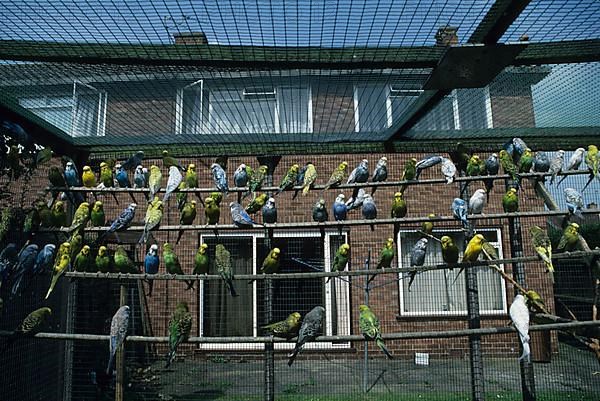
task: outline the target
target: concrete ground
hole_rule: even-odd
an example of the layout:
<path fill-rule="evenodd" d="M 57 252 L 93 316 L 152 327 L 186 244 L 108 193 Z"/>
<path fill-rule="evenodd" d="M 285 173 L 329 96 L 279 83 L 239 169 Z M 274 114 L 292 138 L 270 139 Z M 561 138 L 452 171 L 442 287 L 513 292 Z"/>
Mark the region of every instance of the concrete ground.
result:
<path fill-rule="evenodd" d="M 284 360 L 275 360 L 275 400 L 402 400 L 406 399 L 433 400 L 449 400 L 470 399 L 471 383 L 469 363 L 468 359 L 454 359 L 430 360 L 428 366 L 416 366 L 412 360 L 386 360 L 379 358 L 369 360 L 368 394 L 363 393 L 364 361 L 359 359 L 344 359 L 338 354 L 324 355 L 324 359 L 310 360 L 300 357 L 290 368 Z M 162 360 L 146 368 L 140 368 L 132 374 L 129 389 L 134 390 L 136 397 L 125 397 L 132 400 L 261 400 L 264 388 L 263 361 L 246 362 L 223 355 L 207 360 L 177 359 L 169 369 L 165 371 Z M 559 354 L 553 355 L 551 363 L 534 364 L 535 384 L 538 400 L 600 400 L 600 370 L 600 366 L 591 353 L 560 343 Z M 486 399 L 521 399 L 521 382 L 518 361 L 514 358 L 483 358 Z"/>

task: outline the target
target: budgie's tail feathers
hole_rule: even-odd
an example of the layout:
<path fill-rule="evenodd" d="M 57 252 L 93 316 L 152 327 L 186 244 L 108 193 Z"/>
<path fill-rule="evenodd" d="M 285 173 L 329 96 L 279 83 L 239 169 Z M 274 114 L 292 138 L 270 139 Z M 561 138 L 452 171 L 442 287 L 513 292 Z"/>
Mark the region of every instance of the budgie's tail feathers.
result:
<path fill-rule="evenodd" d="M 386 347 L 385 344 L 381 338 L 377 338 L 376 341 L 377 346 L 379 347 L 386 356 L 389 359 L 393 359 L 393 357 Z"/>
<path fill-rule="evenodd" d="M 523 351 L 519 359 L 520 360 L 524 360 L 528 362 L 530 361 L 530 353 L 531 355 L 529 340 L 529 336 L 527 336 L 524 340 L 522 337 L 522 343 Z"/>
<path fill-rule="evenodd" d="M 288 366 L 291 366 L 295 360 L 295 359 L 297 355 L 301 349 L 301 346 L 296 345 L 292 353 L 288 354 L 288 358 L 289 358 L 288 362 Z"/>
<path fill-rule="evenodd" d="M 112 366 L 114 359 L 115 354 L 113 353 L 112 352 L 109 358 L 108 365 L 106 370 L 106 374 L 110 376 L 112 373 Z"/>

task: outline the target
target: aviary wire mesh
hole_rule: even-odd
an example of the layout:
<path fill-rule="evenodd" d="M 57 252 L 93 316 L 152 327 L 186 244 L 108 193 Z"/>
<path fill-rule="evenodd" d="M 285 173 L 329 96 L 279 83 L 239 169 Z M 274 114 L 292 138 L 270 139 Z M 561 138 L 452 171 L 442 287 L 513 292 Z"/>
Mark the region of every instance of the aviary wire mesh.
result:
<path fill-rule="evenodd" d="M 104 203 L 108 221 L 113 221 L 130 201 L 139 205 L 131 228 L 104 241 L 111 255 L 120 243 L 140 270 L 150 242 L 159 245 L 159 278 L 65 274 L 48 300 L 42 300 L 50 280 L 50 271 L 29 278 L 21 294 L 12 294 L 15 277 L 2 271 L 0 334 L 7 337 L 31 310 L 47 305 L 54 312 L 38 337 L 19 340 L 0 352 L 2 400 L 118 400 L 284 400 L 288 401 L 521 399 L 530 400 L 596 400 L 600 390 L 597 372 L 598 328 L 593 308 L 600 298 L 597 254 L 559 254 L 555 260 L 554 284 L 536 254 L 528 230 L 535 224 L 546 230 L 556 248 L 566 217 L 578 222 L 591 250 L 598 247 L 600 186 L 596 180 L 584 191 L 584 218 L 567 216 L 563 188 L 584 188 L 588 172 L 571 172 L 560 186 L 524 173 L 517 215 L 503 213 L 504 178 L 496 179 L 483 216 L 473 217 L 477 229 L 507 262 L 497 270 L 484 266 L 450 269 L 443 261 L 437 238 L 451 236 L 463 254 L 466 236 L 449 207 L 468 181 L 465 199 L 487 182 L 467 177 L 446 186 L 437 166 L 423 171 L 419 183 L 399 184 L 406 161 L 451 152 L 459 140 L 484 160 L 510 138 L 522 136 L 533 151 L 566 150 L 565 161 L 576 147 L 597 142 L 599 131 L 600 4 L 596 1 L 424 1 L 358 0 L 234 1 L 30 2 L 10 0 L 2 3 L 0 34 L 0 126 L 4 147 L 0 183 L 1 223 L 10 227 L 0 245 L 61 243 L 68 237 L 64 228 L 45 227 L 29 237 L 21 229 L 35 201 L 52 202 L 47 188 L 49 165 L 62 168 L 59 157 L 14 179 L 7 162 L 19 126 L 61 157 L 65 153 L 98 175 L 102 161 L 123 161 L 136 150 L 145 150 L 144 167 L 159 166 L 165 183 L 169 172 L 159 155 L 166 148 L 185 166 L 196 163 L 201 191 L 186 196 L 199 202 L 195 226 L 181 227 L 175 196 L 167 203 L 159 230 L 153 231 L 148 244 L 138 245 L 147 199 L 141 190 L 72 190 Z M 222 201 L 220 225 L 206 227 L 201 202 L 214 187 L 209 166 L 217 160 L 225 166 L 230 183 L 236 166 L 273 163 L 267 184 L 277 186 L 290 165 L 313 162 L 318 172 L 317 186 L 306 197 L 287 190 L 275 197 L 279 213 L 277 226 L 234 229 L 227 205 L 239 197 L 235 189 Z M 355 187 L 322 189 L 331 173 L 344 160 L 351 170 L 367 157 L 371 171 L 382 156 L 387 157 L 389 178 L 372 192 L 379 212 L 373 225 L 363 220 L 360 208 L 349 211 L 347 224 L 312 224 L 312 207 L 321 196 L 333 221 L 332 204 L 340 192 L 350 199 Z M 519 337 L 507 326 L 515 285 L 538 291 L 552 316 L 535 317 L 560 326 L 531 332 L 532 364 L 519 363 Z M 265 337 L 263 326 L 297 312 L 304 316 L 317 304 L 326 308 L 319 341 L 309 342 L 290 368 L 286 360 L 294 344 Z M 193 290 L 183 280 L 164 276 L 164 243 L 174 244 L 185 274 L 191 274 L 199 245 L 205 242 L 211 262 L 209 276 L 193 277 Z M 130 305 L 131 314 L 123 362 L 113 374 L 106 374 L 111 317 L 122 304 Z M 168 324 L 178 302 L 187 301 L 192 318 L 191 342 L 180 344 L 175 361 L 166 369 Z M 392 361 L 360 334 L 359 305 L 368 304 L 379 320 Z M 419 271 L 409 289 L 410 253 L 429 219 L 435 223 L 424 264 L 433 270 Z M 222 244 L 230 251 L 238 296 L 233 298 L 215 272 L 215 245 Z M 257 274 L 270 247 L 282 249 L 281 273 L 291 276 L 267 279 L 238 276 Z M 375 268 L 386 239 L 394 239 L 393 269 L 369 279 L 355 271 Z M 347 274 L 329 279 L 318 274 L 332 270 L 338 248 L 346 242 L 351 248 Z M 396 191 L 403 191 L 408 210 L 406 218 L 389 220 L 392 200 Z M 87 228 L 83 237 L 95 257 L 100 244 L 94 241 L 105 228 Z M 545 187 L 557 203 L 558 211 L 542 200 Z M 65 198 L 69 224 L 75 208 Z"/>

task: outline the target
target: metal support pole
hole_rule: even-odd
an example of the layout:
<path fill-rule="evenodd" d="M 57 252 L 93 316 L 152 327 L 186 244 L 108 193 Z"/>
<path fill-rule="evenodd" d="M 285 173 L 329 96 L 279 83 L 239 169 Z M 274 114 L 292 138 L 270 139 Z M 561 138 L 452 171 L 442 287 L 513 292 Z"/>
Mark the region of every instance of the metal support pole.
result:
<path fill-rule="evenodd" d="M 363 392 L 367 394 L 368 388 L 368 374 L 369 366 L 368 353 L 369 343 L 365 338 L 364 345 L 364 354 L 363 377 Z M 369 299 L 370 285 L 369 280 L 370 276 L 366 275 L 364 277 L 364 304 L 369 306 Z M 367 271 L 370 267 L 371 250 L 369 249 L 367 258 L 365 261 L 365 268 Z"/>
<path fill-rule="evenodd" d="M 533 366 L 531 360 L 527 361 L 523 358 L 520 362 L 520 371 L 522 391 L 523 401 L 535 401 L 536 399 L 535 380 Z M 511 217 L 509 220 L 509 231 L 511 247 L 511 257 L 519 257 L 523 256 L 522 239 L 522 235 L 520 221 L 519 217 Z M 525 267 L 523 262 L 514 262 L 512 265 L 514 280 L 522 286 L 526 288 L 525 271 Z M 514 289 L 515 296 L 519 293 L 518 289 Z"/>
<path fill-rule="evenodd" d="M 125 342 L 116 352 L 116 376 L 115 397 L 115 401 L 124 401 L 124 379 L 125 357 L 124 352 Z M 120 288 L 120 306 L 126 305 L 127 299 L 127 287 L 121 283 Z"/>
<path fill-rule="evenodd" d="M 264 372 L 265 392 L 265 401 L 274 401 L 274 394 L 275 390 L 274 381 L 274 344 L 270 342 L 264 344 L 265 354 L 265 368 Z M 269 279 L 264 280 L 265 292 L 265 318 L 267 322 L 271 322 L 273 319 L 272 312 L 273 282 Z"/>
<path fill-rule="evenodd" d="M 264 401 L 274 401 L 275 388 L 274 381 L 274 345 L 272 342 L 264 343 Z M 270 278 L 264 279 L 264 292 L 265 296 L 264 301 L 265 320 L 268 324 L 273 321 L 273 282 Z M 269 167 L 265 182 L 270 187 L 273 183 L 273 172 L 279 161 L 280 157 L 272 156 L 274 157 L 257 157 L 260 164 L 265 164 Z M 270 252 L 272 245 L 268 229 L 265 229 L 265 237 L 264 247 L 266 252 Z"/>
<path fill-rule="evenodd" d="M 71 400 L 72 396 L 73 370 L 74 341 L 66 341 L 64 344 L 64 371 L 63 400 Z M 78 282 L 76 281 L 62 288 L 66 287 L 68 288 L 62 292 L 67 296 L 66 321 L 65 326 L 67 333 L 74 333 L 74 324 L 76 317 L 76 310 L 78 286 Z"/>
<path fill-rule="evenodd" d="M 481 347 L 481 336 L 472 334 L 469 338 L 470 360 L 472 395 L 473 401 L 483 401 L 485 398 L 483 366 Z M 468 326 L 469 329 L 480 329 L 479 301 L 478 294 L 477 275 L 475 269 L 465 269 L 465 285 L 467 306 Z M 459 186 L 464 200 L 468 202 L 469 198 L 469 192 L 465 187 L 466 183 L 461 183 Z M 470 238 L 465 237 L 465 249 Z"/>

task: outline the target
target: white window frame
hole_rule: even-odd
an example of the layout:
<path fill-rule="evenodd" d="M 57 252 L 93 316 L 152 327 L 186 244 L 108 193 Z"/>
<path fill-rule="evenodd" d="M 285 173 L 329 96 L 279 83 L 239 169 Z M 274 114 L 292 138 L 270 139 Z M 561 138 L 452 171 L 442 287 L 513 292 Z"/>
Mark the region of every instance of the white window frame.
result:
<path fill-rule="evenodd" d="M 200 96 L 200 102 L 201 116 L 202 114 L 204 90 L 203 83 L 204 79 L 200 79 L 196 81 L 177 89 L 176 96 L 176 107 L 175 130 L 175 134 L 179 135 L 183 134 L 183 118 L 184 96 L 184 91 L 189 88 L 190 88 L 199 84 L 201 89 L 199 90 Z"/>
<path fill-rule="evenodd" d="M 351 301 L 349 283 L 342 280 L 336 280 L 337 310 L 338 310 L 337 325 L 339 335 L 349 335 L 351 327 L 350 310 Z M 258 260 L 257 251 L 257 240 L 266 236 L 261 233 L 240 230 L 236 232 L 219 233 L 219 237 L 230 237 L 234 238 L 251 237 L 253 249 L 253 273 L 257 274 L 263 262 Z M 263 344 L 251 343 L 223 344 L 214 344 L 200 343 L 198 348 L 209 350 L 229 350 L 246 349 L 259 350 L 263 349 Z M 326 330 L 324 334 L 329 336 L 333 334 L 332 328 L 333 318 L 331 310 L 332 298 L 332 287 L 334 279 L 325 284 L 325 312 Z M 331 237 L 340 235 L 336 229 L 325 233 L 324 254 L 324 267 L 326 272 L 331 271 Z M 274 237 L 287 238 L 320 238 L 322 234 L 318 231 L 303 231 L 301 232 L 273 232 Z M 350 342 L 335 343 L 329 342 L 308 342 L 304 348 L 309 349 L 341 349 L 350 348 Z M 253 336 L 259 336 L 258 313 L 258 300 L 257 281 L 253 281 L 253 305 L 252 309 L 253 317 Z M 204 285 L 200 285 L 198 293 L 198 319 L 200 330 L 199 336 L 203 337 L 204 321 Z M 294 348 L 295 342 L 274 343 L 275 349 L 289 350 Z M 201 244 L 207 238 L 215 238 L 215 234 L 207 233 L 200 233 Z M 342 233 L 347 244 L 348 238 L 347 233 Z"/>
<path fill-rule="evenodd" d="M 306 87 L 299 85 L 281 85 L 274 87 L 274 89 L 277 95 L 276 98 L 275 115 L 276 121 L 276 133 L 281 133 L 281 129 L 280 110 L 281 106 L 280 104 L 281 98 L 280 94 L 285 90 L 293 89 L 302 90 L 307 89 L 308 103 L 307 127 L 307 131 L 302 133 L 313 133 L 313 121 L 312 98 L 312 87 L 309 83 Z"/>
<path fill-rule="evenodd" d="M 403 273 L 399 273 L 398 277 L 399 315 L 403 317 L 422 317 L 437 316 L 441 317 L 450 316 L 467 316 L 467 311 L 412 311 L 410 312 L 404 311 L 404 298 Z M 501 286 L 502 308 L 498 310 L 480 310 L 480 315 L 485 316 L 498 316 L 507 314 L 507 291 L 505 281 L 498 275 L 501 282 Z M 496 232 L 497 236 L 497 241 L 489 243 L 498 249 L 499 258 L 503 258 L 502 232 L 501 228 L 478 228 L 478 232 Z M 397 267 L 401 267 L 402 256 L 401 243 L 402 233 L 416 233 L 418 230 L 401 229 L 398 234 L 396 243 L 397 245 Z M 460 229 L 446 228 L 444 229 L 434 229 L 433 233 L 439 237 L 447 233 L 460 232 Z M 503 272 L 505 270 L 503 265 L 498 265 Z M 465 274 L 464 270 L 461 275 Z"/>
<path fill-rule="evenodd" d="M 96 135 L 77 135 L 77 137 L 105 136 L 107 108 L 107 91 L 98 89 L 91 85 L 74 79 L 73 84 L 73 100 L 72 119 L 70 136 L 75 137 L 75 123 L 76 119 L 75 112 L 77 108 L 78 97 L 77 90 L 77 85 L 81 85 L 98 92 L 98 109 L 96 131 Z"/>
<path fill-rule="evenodd" d="M 421 89 L 395 89 L 393 85 L 387 85 L 387 90 L 386 105 L 387 111 L 388 129 L 394 124 L 393 118 L 393 114 L 392 103 L 393 98 L 410 94 L 414 94 L 416 98 L 421 95 L 425 91 Z M 402 93 L 402 95 L 398 95 L 397 93 Z"/>

